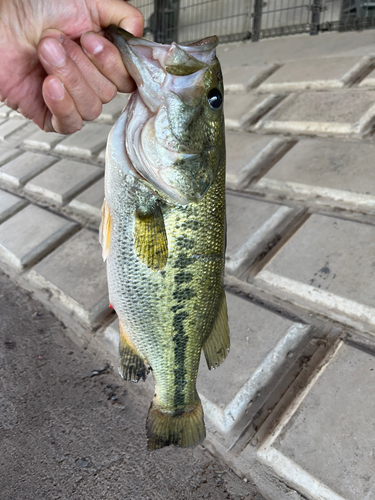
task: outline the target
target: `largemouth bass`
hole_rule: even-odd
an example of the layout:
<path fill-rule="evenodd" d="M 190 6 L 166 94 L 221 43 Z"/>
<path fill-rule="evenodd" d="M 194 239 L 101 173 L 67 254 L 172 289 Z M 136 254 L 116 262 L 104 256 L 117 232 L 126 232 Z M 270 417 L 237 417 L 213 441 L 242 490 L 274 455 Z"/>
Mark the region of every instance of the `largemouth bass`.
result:
<path fill-rule="evenodd" d="M 149 410 L 146 424 L 148 448 L 152 450 L 173 444 L 182 447 L 196 446 L 205 439 L 205 428 L 201 403 L 196 388 L 196 380 L 202 348 L 210 369 L 221 364 L 229 350 L 229 334 L 226 301 L 223 286 L 225 239 L 225 149 L 222 73 L 215 52 L 217 37 L 211 37 L 187 46 L 159 44 L 135 37 L 119 28 L 111 26 L 105 34 L 121 52 L 124 63 L 138 86 L 109 135 L 106 157 L 105 190 L 100 237 L 107 266 L 110 302 L 118 315 L 120 323 L 120 372 L 125 380 L 145 380 L 150 366 L 155 380 L 155 394 Z"/>

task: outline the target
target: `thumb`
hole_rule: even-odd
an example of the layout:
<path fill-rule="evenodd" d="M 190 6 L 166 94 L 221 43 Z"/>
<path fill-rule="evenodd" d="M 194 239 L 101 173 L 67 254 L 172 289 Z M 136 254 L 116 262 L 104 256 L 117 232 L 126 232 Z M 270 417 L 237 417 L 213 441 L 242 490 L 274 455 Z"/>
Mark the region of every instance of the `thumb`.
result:
<path fill-rule="evenodd" d="M 135 36 L 140 37 L 143 33 L 144 19 L 142 13 L 137 9 L 123 0 L 97 0 L 97 7 L 99 18 L 100 26 L 104 28 L 112 24 L 120 27 L 130 32 Z"/>

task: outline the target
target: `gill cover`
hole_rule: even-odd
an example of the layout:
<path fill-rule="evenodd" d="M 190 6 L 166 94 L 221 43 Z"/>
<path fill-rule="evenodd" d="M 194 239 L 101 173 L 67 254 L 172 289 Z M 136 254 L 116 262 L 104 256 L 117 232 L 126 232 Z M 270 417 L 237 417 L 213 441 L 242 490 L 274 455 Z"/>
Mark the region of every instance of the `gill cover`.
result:
<path fill-rule="evenodd" d="M 111 26 L 105 31 L 106 36 L 119 50 L 128 71 L 135 81 L 138 89 L 129 100 L 124 132 L 126 152 L 136 172 L 160 193 L 174 203 L 185 205 L 201 199 L 215 180 L 220 164 L 224 159 L 224 121 L 222 108 L 223 92 L 221 71 L 216 55 L 217 37 L 206 38 L 194 44 L 183 46 L 173 43 L 169 45 L 158 44 L 142 38 L 137 38 L 118 27 Z"/>

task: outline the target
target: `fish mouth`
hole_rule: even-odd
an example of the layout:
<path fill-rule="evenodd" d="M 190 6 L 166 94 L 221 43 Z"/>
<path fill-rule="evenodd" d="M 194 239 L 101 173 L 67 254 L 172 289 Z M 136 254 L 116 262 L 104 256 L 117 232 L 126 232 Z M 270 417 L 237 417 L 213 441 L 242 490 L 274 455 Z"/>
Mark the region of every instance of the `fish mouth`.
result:
<path fill-rule="evenodd" d="M 152 112 L 156 112 L 160 104 L 160 88 L 168 75 L 175 76 L 186 76 L 193 75 L 201 70 L 207 69 L 215 56 L 214 50 L 218 44 L 218 39 L 215 35 L 185 46 L 179 45 L 174 42 L 170 45 L 157 43 L 143 38 L 136 37 L 121 28 L 112 25 L 104 30 L 104 34 L 117 48 L 120 52 L 124 63 L 130 75 L 134 80 L 143 100 Z"/>
<path fill-rule="evenodd" d="M 120 42 L 119 38 L 131 45 L 135 44 L 153 48 L 158 46 L 163 47 L 170 47 L 170 45 L 157 43 L 140 37 L 136 37 L 129 32 L 115 25 L 112 25 L 104 29 L 105 36 L 116 46 Z M 192 43 L 185 46 L 179 45 L 182 49 L 188 52 L 190 51 L 195 53 L 211 51 L 217 47 L 218 43 L 218 37 L 214 35 Z"/>

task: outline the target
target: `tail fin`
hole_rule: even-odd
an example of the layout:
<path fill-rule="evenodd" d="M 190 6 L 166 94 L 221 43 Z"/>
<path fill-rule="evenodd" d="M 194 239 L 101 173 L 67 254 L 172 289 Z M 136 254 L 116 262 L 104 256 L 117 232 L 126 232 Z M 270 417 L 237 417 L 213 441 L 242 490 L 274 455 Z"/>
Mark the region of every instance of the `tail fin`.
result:
<path fill-rule="evenodd" d="M 203 415 L 203 409 L 199 398 L 197 394 L 197 400 L 192 406 L 185 409 L 181 412 L 171 413 L 164 412 L 152 402 L 148 414 L 146 426 L 149 450 L 154 450 L 162 448 L 166 446 L 173 445 L 184 448 L 189 447 L 193 447 L 201 443 L 205 439 L 206 433 Z"/>

